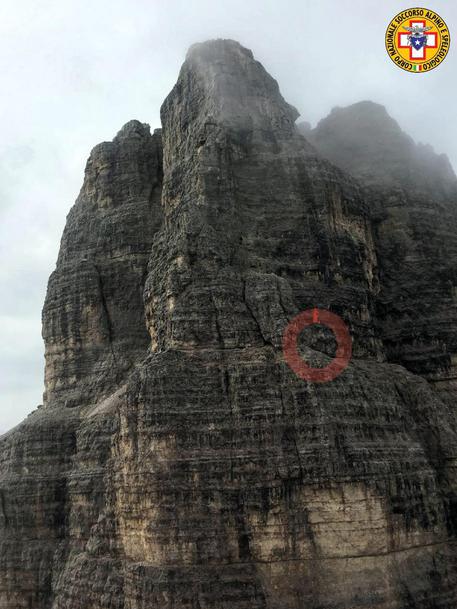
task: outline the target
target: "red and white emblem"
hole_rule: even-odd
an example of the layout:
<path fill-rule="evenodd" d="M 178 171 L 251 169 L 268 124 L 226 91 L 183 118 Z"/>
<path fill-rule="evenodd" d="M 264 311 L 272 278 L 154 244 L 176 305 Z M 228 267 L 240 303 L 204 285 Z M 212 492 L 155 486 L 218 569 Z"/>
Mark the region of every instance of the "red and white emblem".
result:
<path fill-rule="evenodd" d="M 438 47 L 437 32 L 428 32 L 431 28 L 426 26 L 426 20 L 409 20 L 409 28 L 403 28 L 407 30 L 407 33 L 398 33 L 397 47 L 404 49 L 409 48 L 409 56 L 410 60 L 426 60 L 426 48 L 435 49 Z"/>

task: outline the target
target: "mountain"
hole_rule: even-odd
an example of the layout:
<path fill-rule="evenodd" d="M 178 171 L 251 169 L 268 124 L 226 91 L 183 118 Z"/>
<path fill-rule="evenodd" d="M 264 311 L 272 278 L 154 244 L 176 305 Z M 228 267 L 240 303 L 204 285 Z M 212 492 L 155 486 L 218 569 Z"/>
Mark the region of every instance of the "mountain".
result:
<path fill-rule="evenodd" d="M 457 376 L 457 232 L 457 179 L 446 156 L 435 154 L 430 146 L 417 144 L 403 132 L 382 106 L 369 102 L 361 102 L 345 108 L 336 108 L 309 133 L 308 137 L 323 155 L 358 179 L 364 187 L 364 197 L 370 209 L 373 233 L 379 266 L 380 292 L 378 296 L 377 318 L 389 361 L 401 364 L 411 371 L 424 377 L 454 405 Z"/>
<path fill-rule="evenodd" d="M 147 125 L 131 120 L 116 137 L 92 150 L 79 198 L 68 217 L 55 272 L 50 279 L 42 318 L 46 360 L 44 405 L 16 429 L 0 438 L 0 609 L 143 609 L 147 607 L 224 609 L 354 609 L 453 609 L 457 592 L 456 491 L 457 424 L 453 398 L 455 383 L 454 263 L 456 179 L 443 158 L 413 143 L 379 105 L 367 103 L 336 111 L 303 137 L 295 123 L 299 113 L 283 100 L 276 82 L 246 48 L 231 40 L 217 40 L 191 46 L 175 86 L 161 108 L 162 130 L 151 134 Z M 352 336 L 352 362 L 337 378 L 325 383 L 304 382 L 285 363 L 282 347 L 283 333 L 295 316 L 310 308 L 328 309 L 343 319 Z M 335 353 L 335 342 L 322 326 L 314 325 L 301 342 L 303 358 L 324 365 Z M 384 158 L 392 140 L 402 144 L 393 161 Z"/>

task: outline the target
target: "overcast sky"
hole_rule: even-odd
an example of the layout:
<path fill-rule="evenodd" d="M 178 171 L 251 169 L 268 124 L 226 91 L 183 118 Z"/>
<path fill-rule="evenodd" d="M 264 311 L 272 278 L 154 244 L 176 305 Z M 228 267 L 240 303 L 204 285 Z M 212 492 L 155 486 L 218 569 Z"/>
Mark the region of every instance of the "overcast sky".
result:
<path fill-rule="evenodd" d="M 219 0 L 38 0 L 0 0 L 0 114 L 2 134 L 0 141 L 0 284 L 0 433 L 17 423 L 42 402 L 43 350 L 41 335 L 41 312 L 48 276 L 53 269 L 66 216 L 81 187 L 85 162 L 93 145 L 112 138 L 127 120 L 135 118 L 150 124 L 153 129 L 160 126 L 159 107 L 173 85 L 189 44 L 210 38 L 233 37 L 249 48 L 279 82 L 284 97 L 313 125 L 334 107 L 368 99 L 385 104 L 389 112 L 415 139 L 432 144 L 437 152 L 446 152 L 457 168 L 457 123 L 455 114 L 457 86 L 457 49 L 452 48 L 446 62 L 428 74 L 409 74 L 399 69 L 389 60 L 384 47 L 384 32 L 393 15 L 412 5 L 406 1 L 380 0 Z M 441 14 L 457 40 L 457 4 L 435 2 L 427 6 Z"/>

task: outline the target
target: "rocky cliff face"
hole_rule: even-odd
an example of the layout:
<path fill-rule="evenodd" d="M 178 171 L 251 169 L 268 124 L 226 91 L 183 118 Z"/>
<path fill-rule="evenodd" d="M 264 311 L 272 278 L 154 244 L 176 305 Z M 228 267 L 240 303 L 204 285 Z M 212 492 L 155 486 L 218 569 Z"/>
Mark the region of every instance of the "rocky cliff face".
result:
<path fill-rule="evenodd" d="M 70 407 L 93 402 L 122 384 L 131 368 L 143 358 L 148 345 L 148 336 L 144 323 L 144 310 L 142 296 L 147 265 L 154 234 L 163 219 L 160 201 L 162 174 L 162 149 L 160 131 L 151 136 L 148 126 L 131 120 L 112 141 L 95 146 L 87 163 L 84 183 L 77 201 L 68 216 L 56 268 L 50 279 L 43 314 L 43 334 L 46 350 L 45 403 L 58 403 Z"/>
<path fill-rule="evenodd" d="M 416 259 L 421 233 L 404 240 L 403 270 L 409 259 L 416 283 L 407 284 L 389 247 L 392 239 L 412 228 L 399 222 L 426 212 L 439 240 L 435 202 L 424 189 L 419 211 L 405 205 L 397 225 L 389 225 L 390 201 L 383 193 L 410 191 L 396 178 L 365 177 L 363 183 L 321 157 L 293 125 L 298 113 L 282 99 L 277 84 L 247 50 L 234 42 L 219 40 L 191 47 L 176 84 L 162 106 L 162 140 L 139 123 L 129 123 L 112 142 L 96 148 L 91 155 L 82 192 L 69 217 L 56 270 L 51 278 L 43 316 L 46 351 L 46 404 L 0 441 L 0 607 L 46 609 L 246 608 L 283 609 L 321 608 L 452 609 L 457 595 L 457 557 L 455 552 L 457 428 L 450 387 L 440 393 L 430 377 L 432 357 L 422 356 L 423 368 L 413 369 L 408 358 L 419 344 L 433 352 L 441 328 L 442 375 L 451 373 L 452 317 L 442 318 L 428 334 L 421 326 L 414 337 L 398 304 L 388 313 L 388 298 L 418 298 L 411 292 L 431 279 Z M 280 342 L 287 323 L 301 310 L 317 306 L 333 310 L 347 322 L 353 338 L 353 361 L 340 377 L 325 384 L 304 383 L 284 363 Z M 302 341 L 304 357 L 324 364 L 334 353 L 334 344 L 318 325 Z M 439 204 L 448 210 L 453 223 L 453 177 L 449 174 Z M 451 239 L 432 253 L 453 268 Z M 441 164 L 431 172 L 438 182 Z M 314 131 L 308 135 L 323 150 Z"/>
<path fill-rule="evenodd" d="M 400 363 L 413 372 L 425 377 L 438 390 L 443 392 L 442 397 L 454 403 L 457 377 L 457 300 L 456 296 L 457 276 L 457 181 L 446 155 L 436 155 L 429 146 L 417 145 L 399 127 L 382 106 L 367 101 L 345 108 L 337 108 L 307 136 L 325 156 L 362 181 L 365 200 L 369 206 L 379 262 L 380 293 L 378 299 L 378 319 L 384 344 L 390 361 Z"/>

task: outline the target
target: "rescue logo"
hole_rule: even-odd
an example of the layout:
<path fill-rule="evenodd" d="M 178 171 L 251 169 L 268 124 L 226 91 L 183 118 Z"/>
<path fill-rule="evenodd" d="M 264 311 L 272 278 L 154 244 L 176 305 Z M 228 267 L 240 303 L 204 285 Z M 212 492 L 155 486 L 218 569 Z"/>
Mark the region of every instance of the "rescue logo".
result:
<path fill-rule="evenodd" d="M 444 20 L 434 11 L 423 8 L 411 8 L 401 12 L 392 20 L 387 29 L 385 41 L 387 51 L 392 61 L 399 67 L 409 72 L 427 72 L 437 67 L 445 58 L 450 48 L 450 33 Z"/>

